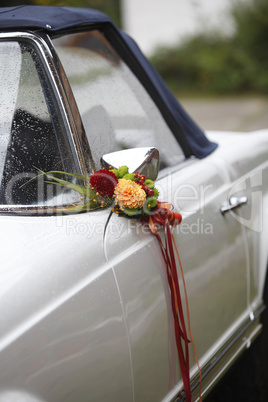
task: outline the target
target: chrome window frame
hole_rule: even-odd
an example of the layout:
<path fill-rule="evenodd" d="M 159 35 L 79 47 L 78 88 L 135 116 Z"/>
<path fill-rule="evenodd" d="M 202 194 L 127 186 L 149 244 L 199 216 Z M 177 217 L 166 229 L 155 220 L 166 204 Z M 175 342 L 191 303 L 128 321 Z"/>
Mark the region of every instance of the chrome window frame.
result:
<path fill-rule="evenodd" d="M 37 52 L 51 87 L 53 89 L 56 101 L 64 124 L 65 130 L 74 159 L 77 166 L 81 173 L 85 175 L 89 174 L 89 167 L 84 155 L 88 154 L 91 159 L 91 153 L 85 133 L 82 124 L 78 110 L 67 79 L 48 35 L 40 32 L 20 31 L 15 32 L 4 32 L 0 33 L 0 42 L 7 41 L 23 41 L 31 43 Z M 0 214 L 8 214 L 33 215 L 47 215 L 63 213 L 62 209 L 67 205 L 62 205 L 48 206 L 35 204 L 27 205 L 12 205 L 0 204 Z M 71 106 L 76 107 L 75 112 L 76 116 L 74 117 Z M 78 131 L 77 127 L 81 128 Z"/>
<path fill-rule="evenodd" d="M 205 398 L 246 349 L 248 349 L 255 340 L 260 334 L 262 330 L 262 325 L 260 322 L 261 314 L 266 308 L 262 300 L 260 301 L 251 314 L 246 316 L 224 343 L 221 344 L 213 355 L 208 361 L 201 365 L 202 379 L 202 389 L 201 394 L 202 398 Z M 175 402 L 180 402 L 185 401 L 185 393 L 182 384 L 179 384 L 164 398 L 162 402 L 166 402 L 170 401 Z M 193 402 L 199 402 L 199 394 L 200 378 L 196 368 L 195 372 L 191 378 L 191 389 Z"/>

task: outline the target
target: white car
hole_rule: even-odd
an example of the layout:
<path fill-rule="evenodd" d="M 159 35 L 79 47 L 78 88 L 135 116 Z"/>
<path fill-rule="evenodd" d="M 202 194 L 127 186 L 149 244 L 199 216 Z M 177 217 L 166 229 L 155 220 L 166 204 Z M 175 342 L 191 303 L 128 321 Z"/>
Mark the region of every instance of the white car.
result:
<path fill-rule="evenodd" d="M 182 222 L 172 230 L 180 254 L 187 290 L 191 326 L 202 376 L 202 388 L 199 392 L 200 379 L 192 341 L 189 345 L 189 375 L 193 401 L 205 397 L 238 356 L 262 330 L 261 313 L 264 309 L 263 296 L 267 266 L 268 210 L 268 129 L 250 133 L 210 132 L 205 135 L 180 106 L 153 68 L 128 36 L 116 28 L 107 16 L 95 10 L 64 7 L 23 6 L 0 9 L 0 117 L 0 175 L 1 179 L 0 198 L 1 251 L 0 258 L 0 398 L 0 402 L 21 401 L 33 402 L 56 401 L 153 401 L 190 400 L 185 393 L 180 364 L 177 354 L 170 289 L 164 259 L 157 239 L 145 224 L 111 213 L 110 207 L 76 213 L 72 206 L 81 205 L 81 194 L 70 187 L 54 185 L 42 172 L 59 171 L 90 176 L 101 168 L 106 160 L 113 158 L 114 166 L 131 165 L 135 171 L 144 169 L 149 180 L 159 176 L 155 185 L 159 192 L 159 200 L 171 203 L 182 216 Z M 146 149 L 156 153 L 148 162 Z M 182 292 L 182 305 L 186 316 L 186 300 Z M 66 178 L 75 185 L 75 176 Z M 180 288 L 183 279 L 178 271 Z"/>

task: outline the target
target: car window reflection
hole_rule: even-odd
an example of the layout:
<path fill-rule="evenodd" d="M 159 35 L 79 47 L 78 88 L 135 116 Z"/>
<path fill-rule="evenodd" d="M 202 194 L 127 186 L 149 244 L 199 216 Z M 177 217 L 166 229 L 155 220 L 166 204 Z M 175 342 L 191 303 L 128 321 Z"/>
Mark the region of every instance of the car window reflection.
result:
<path fill-rule="evenodd" d="M 92 31 L 66 35 L 53 40 L 57 52 L 69 81 L 77 103 L 92 153 L 96 167 L 100 168 L 100 159 L 103 154 L 129 148 L 153 146 L 161 150 L 161 167 L 172 166 L 180 162 L 184 157 L 181 149 L 152 99 L 129 68 L 119 56 L 101 32 L 94 30 Z"/>
<path fill-rule="evenodd" d="M 46 183 L 42 176 L 37 180 L 28 181 L 38 175 L 39 171 L 57 170 L 76 171 L 67 142 L 64 138 L 64 128 L 56 112 L 57 108 L 43 71 L 42 66 L 35 51 L 30 45 L 16 42 L 1 42 L 0 47 L 0 61 L 1 95 L 2 106 L 0 112 L 1 122 L 1 135 L 0 139 L 1 147 L 0 172 L 1 176 L 0 199 L 0 204 L 17 205 L 55 205 L 73 201 L 78 196 L 67 189 L 62 189 Z"/>

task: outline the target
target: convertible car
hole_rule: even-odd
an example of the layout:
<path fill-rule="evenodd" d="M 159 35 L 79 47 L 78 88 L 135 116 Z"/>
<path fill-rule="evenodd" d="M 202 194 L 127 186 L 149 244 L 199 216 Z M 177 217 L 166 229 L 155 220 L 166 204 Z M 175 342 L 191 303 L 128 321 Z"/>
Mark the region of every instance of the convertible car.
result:
<path fill-rule="evenodd" d="M 249 133 L 203 132 L 185 112 L 131 38 L 115 26 L 109 17 L 96 10 L 64 7 L 21 6 L 0 9 L 0 213 L 1 246 L 0 263 L 0 401 L 54 402 L 65 401 L 146 401 L 197 400 L 205 397 L 241 353 L 247 349 L 262 329 L 261 313 L 264 309 L 263 299 L 267 264 L 268 212 L 268 129 Z M 171 204 L 182 217 L 182 222 L 171 230 L 180 255 L 188 297 L 181 293 L 182 314 L 189 306 L 191 329 L 195 343 L 184 338 L 189 350 L 190 399 L 185 390 L 182 366 L 177 354 L 170 281 L 166 271 L 167 262 L 159 245 L 163 230 L 156 235 L 138 219 L 131 219 L 112 212 L 112 206 L 100 203 L 100 208 L 83 208 L 82 182 L 104 168 L 110 172 L 110 164 L 114 169 L 110 175 L 118 180 L 120 167 L 128 165 L 127 181 L 139 177 L 141 190 L 161 202 Z M 45 172 L 63 172 L 65 185 L 56 184 Z M 180 288 L 184 279 L 178 271 Z M 202 388 L 198 367 L 197 360 L 202 374 Z"/>

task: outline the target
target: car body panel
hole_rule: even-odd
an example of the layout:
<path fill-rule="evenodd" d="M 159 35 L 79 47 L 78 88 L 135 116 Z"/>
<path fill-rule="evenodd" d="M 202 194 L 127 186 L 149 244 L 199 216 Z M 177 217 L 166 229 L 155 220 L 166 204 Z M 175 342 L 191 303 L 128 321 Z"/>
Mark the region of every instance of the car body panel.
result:
<path fill-rule="evenodd" d="M 19 395 L 21 400 L 44 401 L 130 400 L 141 401 L 184 399 L 183 386 L 177 357 L 171 303 L 165 263 L 157 240 L 146 226 L 139 222 L 117 216 L 107 209 L 71 215 L 57 215 L 57 207 L 46 209 L 32 204 L 16 206 L 6 205 L 1 211 L 0 303 L 2 307 L 0 341 L 0 402 L 10 395 Z M 267 263 L 268 193 L 267 130 L 251 133 L 229 133 L 211 132 L 207 134 L 212 143 L 204 137 L 203 159 L 189 158 L 188 152 L 194 136 L 189 120 L 183 115 L 187 125 L 180 130 L 179 137 L 188 127 L 191 140 L 187 146 L 186 158 L 177 164 L 161 170 L 156 185 L 160 192 L 162 201 L 170 202 L 182 215 L 184 221 L 173 230 L 182 263 L 188 295 L 192 331 L 194 335 L 197 353 L 205 383 L 204 395 L 237 356 L 260 331 L 259 316 L 262 310 L 262 299 Z M 1 38 L 25 40 L 34 44 L 46 72 L 43 79 L 48 81 L 57 102 L 56 110 L 60 115 L 78 167 L 85 173 L 94 154 L 85 135 L 79 109 L 66 76 L 50 40 L 49 27 L 43 32 L 2 33 Z M 152 107 L 158 106 L 162 117 L 173 102 L 160 80 L 149 94 L 154 101 Z M 239 197 L 247 196 L 247 204 L 223 214 L 220 207 L 228 205 L 230 196 L 235 194 Z M 190 370 L 192 389 L 196 392 L 198 384 L 196 363 L 191 342 L 190 347 Z M 146 89 L 152 88 L 153 82 L 144 74 L 146 63 L 142 57 L 140 64 L 144 71 L 136 74 Z M 134 45 L 129 63 L 130 70 L 136 71 L 137 51 Z M 96 135 L 105 149 L 108 143 L 107 132 L 103 129 Z M 121 43 L 117 44 L 128 57 L 131 49 L 127 37 L 125 45 Z M 202 152 L 202 137 L 196 145 Z M 186 316 L 186 302 L 182 291 L 182 299 Z M 180 139 L 182 144 L 187 144 L 186 135 Z M 174 129 L 174 138 L 178 138 L 178 132 Z M 136 137 L 132 135 L 131 140 L 135 143 Z M 180 290 L 184 286 L 180 278 Z M 30 216 L 20 216 L 21 212 Z"/>
<path fill-rule="evenodd" d="M 253 309 L 257 306 L 262 297 L 265 281 L 268 257 L 267 245 L 268 225 L 268 218 L 267 214 L 268 206 L 268 166 L 267 162 L 268 134 L 268 130 L 260 130 L 250 133 L 211 132 L 207 135 L 219 141 L 220 147 L 212 159 L 217 163 L 219 159 L 225 163 L 233 183 L 232 191 L 230 194 L 246 195 L 248 198 L 248 203 L 239 209 L 240 215 L 234 211 L 231 216 L 242 224 L 241 226 L 245 232 L 247 243 L 248 263 L 250 267 L 250 285 L 248 299 Z M 239 153 L 235 152 L 239 148 Z"/>
<path fill-rule="evenodd" d="M 49 381 L 48 373 L 54 365 L 57 371 L 64 372 L 64 360 L 67 359 L 66 368 L 75 367 L 76 356 L 72 350 L 68 360 L 68 344 L 74 342 L 80 354 L 89 354 L 95 372 L 98 371 L 91 352 L 86 345 L 94 337 L 95 327 L 102 327 L 101 333 L 110 334 L 112 343 L 114 338 L 120 341 L 118 347 L 113 346 L 107 355 L 113 360 L 115 352 L 123 364 L 125 392 L 132 396 L 132 378 L 136 400 L 153 400 L 158 395 L 166 396 L 178 383 L 178 366 L 174 372 L 174 362 L 168 358 L 167 350 L 174 347 L 170 304 L 163 260 L 155 239 L 140 224 L 114 215 L 109 218 L 109 210 L 72 216 L 32 217 L 0 217 L 5 235 L 2 240 L 3 249 L 1 265 L 2 269 L 1 275 L 6 286 L 3 291 L 1 304 L 9 314 L 2 321 L 6 336 L 1 340 L 3 361 L 7 361 L 10 368 L 15 367 L 14 377 L 21 378 L 16 388 L 32 381 L 36 385 L 35 392 L 42 398 L 66 398 L 65 390 L 40 391 L 38 383 Z M 173 202 L 175 207 L 180 209 L 184 217 L 184 225 L 174 230 L 184 269 L 190 306 L 192 330 L 196 337 L 197 354 L 203 366 L 250 313 L 251 309 L 247 303 L 246 270 L 243 235 L 240 224 L 231 214 L 223 216 L 220 212 L 220 206 L 228 196 L 233 183 L 217 156 L 212 155 L 205 160 L 194 160 L 183 168 L 183 162 L 177 172 L 169 175 L 170 187 L 165 176 L 159 179 L 157 184 L 165 200 Z M 103 344 L 109 340 L 98 333 L 95 344 L 99 360 Z M 40 357 L 37 349 L 28 357 L 29 347 L 33 348 L 37 339 L 43 339 L 43 352 Z M 28 359 L 30 368 L 36 358 L 40 363 L 40 370 L 34 374 L 27 372 L 25 363 Z M 109 305 L 114 306 L 114 313 L 107 312 L 106 320 L 102 312 L 109 296 Z M 54 359 L 57 351 L 66 348 L 61 361 L 55 365 Z M 14 349 L 22 362 L 16 365 L 12 364 Z M 91 382 L 87 376 L 87 386 L 97 383 L 94 375 Z M 110 389 L 104 372 L 102 377 L 111 396 Z M 69 379 L 70 393 L 77 384 Z M 38 304 L 31 304 L 34 290 Z M 108 219 L 110 219 L 104 237 L 103 230 Z M 226 291 L 235 298 L 225 298 Z M 220 146 L 222 161 L 226 158 Z M 113 319 L 117 324 L 111 330 Z M 111 367 L 106 376 L 111 377 Z M 195 248 L 188 247 L 195 241 Z M 255 304 L 260 301 L 255 295 Z M 267 139 L 263 134 L 259 140 Z M 193 353 L 190 361 L 194 365 Z M 52 372 L 56 382 L 57 375 Z M 22 375 L 21 365 L 25 368 Z M 103 364 L 98 370 L 103 371 Z"/>
<path fill-rule="evenodd" d="M 89 232 L 89 225 L 99 225 L 107 218 L 108 212 L 104 213 L 86 214 L 69 217 L 15 217 L 9 218 L 1 216 L 1 228 L 5 228 L 5 237 L 1 239 L 2 250 L 1 257 L 1 338 L 0 343 L 2 364 L 0 370 L 1 386 L 11 390 L 21 389 L 35 394 L 43 400 L 88 400 L 88 391 L 94 400 L 108 399 L 132 400 L 132 380 L 129 350 L 123 312 L 118 291 L 113 273 L 107 264 L 103 251 L 101 230 L 94 232 L 94 236 L 85 236 L 85 231 Z"/>

